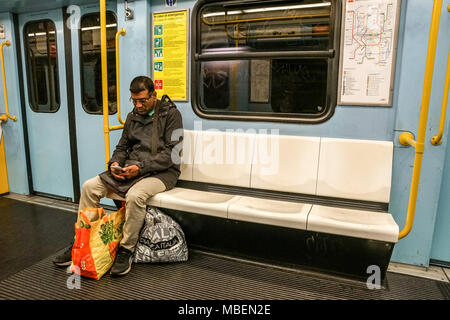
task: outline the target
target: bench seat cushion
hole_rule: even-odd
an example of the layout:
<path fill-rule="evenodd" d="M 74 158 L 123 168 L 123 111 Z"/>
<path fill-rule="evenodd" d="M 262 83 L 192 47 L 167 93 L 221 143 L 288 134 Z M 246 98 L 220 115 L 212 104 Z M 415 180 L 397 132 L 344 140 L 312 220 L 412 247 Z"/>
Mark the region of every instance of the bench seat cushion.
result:
<path fill-rule="evenodd" d="M 392 243 L 396 243 L 398 240 L 399 229 L 391 214 L 377 212 L 357 210 L 315 205 L 314 205 L 308 217 L 307 230 L 312 231 L 361 238 L 384 241 Z"/>
<path fill-rule="evenodd" d="M 227 218 L 227 210 L 230 202 L 239 200 L 240 196 L 202 191 L 190 189 L 181 188 L 177 188 L 158 194 L 153 197 L 160 201 L 160 207 L 165 208 L 188 212 L 196 213 L 218 217 Z"/>
<path fill-rule="evenodd" d="M 231 203 L 228 209 L 228 218 L 231 219 L 278 226 L 306 230 L 307 217 L 312 205 L 308 204 L 271 200 L 243 196 L 238 200 Z"/>
<path fill-rule="evenodd" d="M 202 191 L 177 187 L 171 190 L 157 194 L 148 200 L 148 205 L 188 212 L 236 220 L 317 232 L 396 243 L 398 239 L 399 229 L 391 214 L 387 213 L 349 209 L 275 200 Z M 109 193 L 110 198 L 120 200 L 124 199 Z"/>

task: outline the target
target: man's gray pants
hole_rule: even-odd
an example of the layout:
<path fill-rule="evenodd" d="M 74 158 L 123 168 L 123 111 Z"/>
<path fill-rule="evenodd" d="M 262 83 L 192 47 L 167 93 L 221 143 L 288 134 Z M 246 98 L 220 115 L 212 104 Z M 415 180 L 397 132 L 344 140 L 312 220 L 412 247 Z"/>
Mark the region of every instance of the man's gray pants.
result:
<path fill-rule="evenodd" d="M 126 213 L 126 217 L 123 229 L 123 238 L 120 243 L 120 246 L 132 251 L 133 253 L 139 237 L 139 232 L 144 223 L 146 212 L 146 204 L 149 198 L 156 194 L 167 190 L 164 184 L 159 178 L 148 177 L 139 181 L 130 188 L 127 193 L 125 198 L 126 202 L 125 207 Z M 106 196 L 114 198 L 114 193 L 104 185 L 99 176 L 97 176 L 83 183 L 79 205 L 79 211 L 88 207 L 97 208 L 101 198 Z"/>

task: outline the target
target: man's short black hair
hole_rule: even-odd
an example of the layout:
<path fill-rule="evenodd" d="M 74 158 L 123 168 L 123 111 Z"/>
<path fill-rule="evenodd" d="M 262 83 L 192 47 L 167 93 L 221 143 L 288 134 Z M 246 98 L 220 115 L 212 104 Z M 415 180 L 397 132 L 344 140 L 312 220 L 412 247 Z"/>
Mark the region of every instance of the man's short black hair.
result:
<path fill-rule="evenodd" d="M 149 94 L 152 94 L 154 90 L 154 83 L 151 78 L 150 78 L 146 76 L 138 76 L 133 79 L 130 85 L 130 91 L 135 94 L 145 90 L 148 90 Z"/>

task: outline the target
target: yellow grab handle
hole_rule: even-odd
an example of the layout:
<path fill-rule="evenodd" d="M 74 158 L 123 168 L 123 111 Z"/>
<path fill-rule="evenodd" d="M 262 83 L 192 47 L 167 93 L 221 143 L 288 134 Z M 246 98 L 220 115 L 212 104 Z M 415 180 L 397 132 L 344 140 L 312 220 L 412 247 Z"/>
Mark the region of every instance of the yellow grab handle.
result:
<path fill-rule="evenodd" d="M 9 110 L 7 93 L 6 80 L 4 63 L 3 48 L 6 44 L 6 46 L 10 46 L 10 41 L 6 41 L 0 44 L 0 56 L 2 72 L 3 87 L 6 116 L 2 116 L 0 119 L 5 122 L 6 122 L 8 118 L 14 121 L 18 121 L 16 116 L 12 116 L 9 114 Z"/>
<path fill-rule="evenodd" d="M 399 233 L 399 240 L 408 235 L 412 228 L 414 219 L 418 190 L 424 149 L 424 145 L 428 115 L 434 66 L 440 18 L 441 11 L 443 0 L 434 0 L 430 31 L 428 44 L 426 65 L 425 72 L 420 115 L 417 139 L 417 141 L 413 140 L 412 135 L 405 133 L 401 134 L 399 138 L 400 143 L 407 145 L 411 145 L 415 147 L 415 158 L 410 190 L 410 194 L 405 225 L 403 229 Z"/>
<path fill-rule="evenodd" d="M 431 138 L 431 142 L 433 145 L 437 145 L 441 144 L 444 131 L 446 112 L 448 99 L 450 84 L 450 48 L 449 46 L 449 51 L 447 64 L 447 68 L 446 77 L 443 96 L 443 100 L 441 110 L 440 126 L 439 127 L 438 135 Z"/>
<path fill-rule="evenodd" d="M 116 48 L 116 85 L 117 95 L 116 93 L 117 99 L 117 106 L 118 120 L 122 125 L 126 122 L 121 119 L 120 104 L 120 81 L 119 60 L 119 37 L 120 35 L 124 36 L 126 34 L 126 30 L 122 28 L 122 29 L 117 32 L 115 40 Z"/>

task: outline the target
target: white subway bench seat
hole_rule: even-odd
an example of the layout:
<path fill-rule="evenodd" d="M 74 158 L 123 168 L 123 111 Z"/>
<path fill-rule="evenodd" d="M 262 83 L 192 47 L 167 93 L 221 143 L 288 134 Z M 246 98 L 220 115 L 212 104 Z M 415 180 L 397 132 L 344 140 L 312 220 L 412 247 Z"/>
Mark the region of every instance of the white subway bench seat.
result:
<path fill-rule="evenodd" d="M 357 270 L 344 270 L 351 261 L 341 261 L 351 254 L 339 252 L 353 248 L 352 254 L 363 255 L 364 263 L 370 263 L 371 256 L 375 256 L 373 264 L 379 263 L 384 276 L 394 244 L 398 241 L 398 226 L 387 210 L 390 196 L 393 150 L 393 142 L 310 137 L 282 136 L 230 132 L 185 130 L 185 139 L 179 184 L 174 189 L 158 194 L 151 198 L 147 204 L 175 212 L 182 225 L 186 221 L 187 234 L 191 228 L 198 231 L 198 239 L 226 231 L 225 237 L 233 236 L 240 237 L 235 229 L 245 226 L 240 232 L 248 233 L 242 239 L 260 241 L 248 232 L 260 233 L 258 226 L 265 230 L 262 237 L 274 231 L 274 236 L 290 243 L 292 237 L 297 239 L 292 250 L 294 254 L 302 255 L 301 249 L 305 251 L 304 256 L 297 261 L 301 264 L 321 269 L 332 265 L 332 272 L 360 276 L 365 274 L 364 265 L 360 265 Z M 210 218 L 217 224 L 220 218 L 225 224 L 210 234 L 214 228 L 205 227 L 200 220 Z M 216 239 L 219 247 L 234 241 Z M 280 255 L 267 253 L 268 259 L 279 259 Z M 239 253 L 239 244 L 235 242 L 232 252 Z M 378 249 L 373 251 L 374 246 L 378 248 L 386 248 L 381 255 Z M 334 256 L 337 260 L 335 264 L 329 262 Z M 289 262 L 297 262 L 288 258 Z M 286 232 L 286 237 L 280 234 Z"/>

